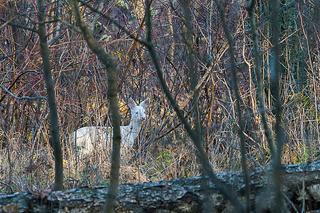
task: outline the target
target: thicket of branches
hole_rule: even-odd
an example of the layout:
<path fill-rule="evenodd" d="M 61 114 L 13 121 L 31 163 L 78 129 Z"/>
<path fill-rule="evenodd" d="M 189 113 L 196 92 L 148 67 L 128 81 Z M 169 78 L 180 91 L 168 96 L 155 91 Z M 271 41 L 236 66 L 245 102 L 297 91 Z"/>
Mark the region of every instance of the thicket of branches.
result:
<path fill-rule="evenodd" d="M 308 162 L 318 159 L 319 148 L 319 84 L 320 56 L 319 19 L 320 6 L 318 1 L 253 1 L 248 2 L 192 1 L 152 1 L 149 17 L 143 0 L 86 1 L 79 4 L 80 13 L 96 40 L 106 52 L 110 53 L 117 65 L 119 79 L 118 84 L 122 125 L 127 124 L 130 117 L 126 102 L 131 97 L 138 101 L 148 97 L 150 101 L 147 120 L 136 144 L 130 155 L 123 159 L 120 176 L 122 181 L 158 180 L 190 176 L 203 173 L 192 140 L 200 143 L 214 170 L 239 170 L 256 166 L 262 166 L 271 161 L 271 156 L 281 156 L 283 164 Z M 39 2 L 27 0 L 6 1 L 2 0 L 0 4 L 0 103 L 1 181 L 2 191 L 12 191 L 28 189 L 37 190 L 49 187 L 54 182 L 54 160 L 49 142 L 49 110 L 39 42 Z M 82 126 L 97 125 L 111 125 L 107 95 L 108 87 L 105 67 L 84 41 L 68 1 L 45 1 L 46 17 L 45 22 L 60 130 L 60 139 L 63 149 L 65 188 L 83 185 L 104 184 L 109 174 L 110 163 L 105 153 L 96 152 L 83 163 L 69 153 L 71 148 L 67 140 L 69 133 Z M 172 100 L 168 96 L 159 78 L 160 70 Z M 188 122 L 196 138 L 189 133 L 184 122 Z M 180 109 L 181 116 L 176 116 Z"/>

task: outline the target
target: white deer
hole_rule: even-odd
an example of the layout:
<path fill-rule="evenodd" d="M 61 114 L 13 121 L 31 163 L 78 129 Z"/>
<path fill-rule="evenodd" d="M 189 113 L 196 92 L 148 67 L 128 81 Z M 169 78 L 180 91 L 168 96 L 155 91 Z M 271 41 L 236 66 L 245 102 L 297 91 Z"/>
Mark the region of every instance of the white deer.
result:
<path fill-rule="evenodd" d="M 96 149 L 101 148 L 101 145 L 104 144 L 106 145 L 111 143 L 112 139 L 112 127 L 96 126 L 89 126 L 80 128 L 71 134 L 70 139 L 73 146 L 80 155 L 84 155 L 92 153 Z M 128 102 L 129 107 L 131 112 L 131 120 L 128 126 L 120 126 L 121 134 L 121 142 L 123 147 L 129 148 L 133 146 L 134 142 L 138 135 L 141 129 L 142 123 L 146 118 L 146 109 L 149 101 L 147 99 L 143 101 L 137 106 L 131 97 Z"/>

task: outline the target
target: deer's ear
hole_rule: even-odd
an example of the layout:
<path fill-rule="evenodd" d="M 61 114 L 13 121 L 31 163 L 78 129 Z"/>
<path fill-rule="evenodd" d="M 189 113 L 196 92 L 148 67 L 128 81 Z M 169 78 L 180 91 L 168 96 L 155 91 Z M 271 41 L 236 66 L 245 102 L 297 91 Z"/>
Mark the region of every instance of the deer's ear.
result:
<path fill-rule="evenodd" d="M 147 99 L 140 103 L 140 107 L 141 106 L 146 109 L 148 107 L 149 103 L 149 99 L 147 97 Z"/>
<path fill-rule="evenodd" d="M 129 98 L 128 103 L 128 105 L 130 109 L 136 106 L 136 105 L 133 99 L 131 98 Z"/>

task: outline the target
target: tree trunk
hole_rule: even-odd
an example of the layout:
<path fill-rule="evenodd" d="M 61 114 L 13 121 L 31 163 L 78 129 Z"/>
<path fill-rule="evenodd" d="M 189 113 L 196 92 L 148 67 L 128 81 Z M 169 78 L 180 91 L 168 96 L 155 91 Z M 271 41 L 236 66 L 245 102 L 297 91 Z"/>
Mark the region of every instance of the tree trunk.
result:
<path fill-rule="evenodd" d="M 49 110 L 50 122 L 50 144 L 53 150 L 54 159 L 55 165 L 55 177 L 54 190 L 63 190 L 63 181 L 64 177 L 63 172 L 63 158 L 61 146 L 60 141 L 59 126 L 59 122 L 57 110 L 57 106 L 55 96 L 55 87 L 54 82 L 51 71 L 50 58 L 50 52 L 49 47 L 47 42 L 46 27 L 45 23 L 46 19 L 46 4 L 42 0 L 38 0 L 38 9 L 39 27 L 38 32 L 40 43 L 40 53 L 42 58 L 44 79 L 45 81 L 47 93 Z"/>
<path fill-rule="evenodd" d="M 81 30 L 83 36 L 90 49 L 94 52 L 106 69 L 107 76 L 108 82 L 108 89 L 107 94 L 110 105 L 111 119 L 112 126 L 113 130 L 112 143 L 111 168 L 110 175 L 111 177 L 109 190 L 107 195 L 106 193 L 106 199 L 105 212 L 109 213 L 113 212 L 115 199 L 117 195 L 119 182 L 120 156 L 121 135 L 120 128 L 121 118 L 120 114 L 119 105 L 118 95 L 119 91 L 118 84 L 119 80 L 117 67 L 111 55 L 106 52 L 94 38 L 91 32 L 87 26 L 82 20 L 78 6 L 78 2 L 75 0 L 73 2 L 73 9 L 77 23 Z"/>
<path fill-rule="evenodd" d="M 213 211 L 219 212 L 232 210 L 232 206 L 223 197 L 218 191 L 216 185 L 211 182 L 207 188 L 201 187 L 203 182 L 208 180 L 203 177 L 193 177 L 185 179 L 178 179 L 169 181 L 151 182 L 139 184 L 120 185 L 119 192 L 116 201 L 116 212 L 202 212 L 206 194 L 211 193 L 213 204 Z M 48 212 L 100 212 L 105 202 L 105 198 L 107 191 L 107 187 L 96 187 L 94 188 L 85 188 L 73 189 L 65 191 L 57 191 L 49 193 L 40 193 L 34 194 L 25 192 L 5 195 L 0 195 L 0 212 Z M 284 191 L 286 207 L 289 211 L 308 211 L 320 209 L 320 161 L 308 164 L 290 165 L 283 168 L 281 174 L 284 181 Z M 250 174 L 251 202 L 250 210 L 259 212 L 271 209 L 274 197 L 273 193 L 270 189 L 272 178 L 270 168 L 264 169 L 257 169 Z M 238 172 L 225 172 L 217 175 L 220 179 L 230 185 L 233 189 L 237 191 L 240 200 L 244 200 L 245 192 L 245 187 L 242 174 Z"/>

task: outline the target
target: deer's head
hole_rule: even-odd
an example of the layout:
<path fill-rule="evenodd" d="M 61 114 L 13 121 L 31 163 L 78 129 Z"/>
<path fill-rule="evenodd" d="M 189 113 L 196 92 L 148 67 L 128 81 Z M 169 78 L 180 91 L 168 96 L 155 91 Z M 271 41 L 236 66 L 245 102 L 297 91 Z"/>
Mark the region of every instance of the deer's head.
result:
<path fill-rule="evenodd" d="M 130 98 L 128 102 L 128 105 L 131 111 L 131 116 L 132 120 L 137 122 L 140 123 L 144 120 L 146 119 L 146 112 L 145 112 L 148 105 L 149 100 L 147 99 L 143 101 L 138 105 L 134 102 L 132 98 Z"/>

